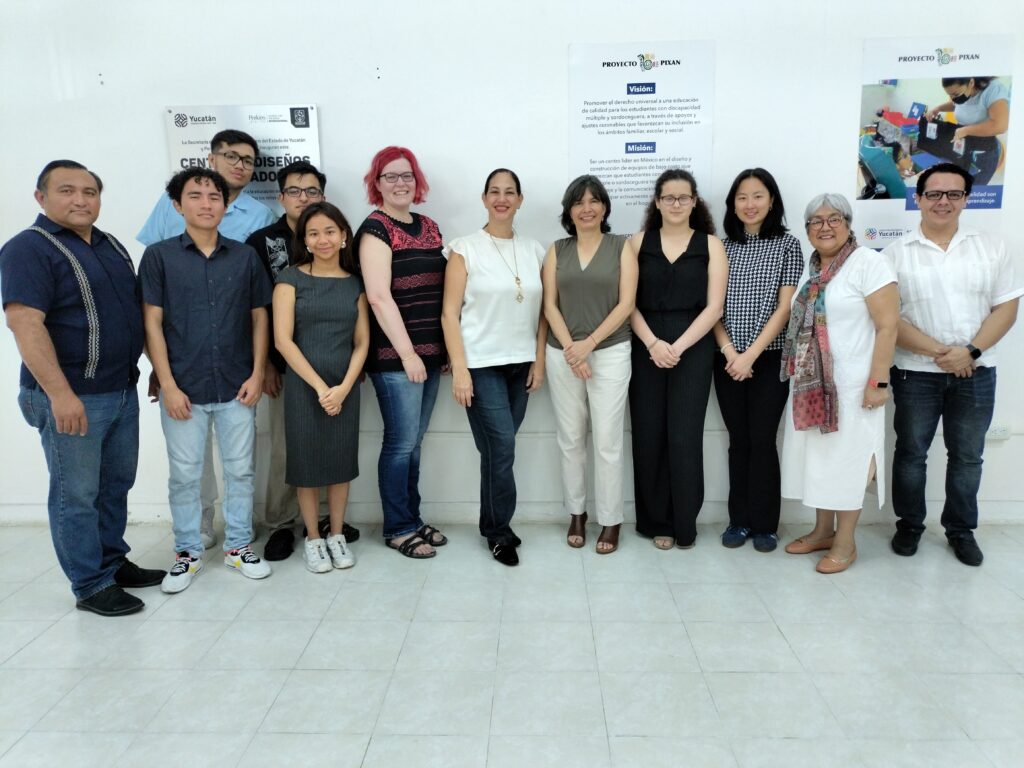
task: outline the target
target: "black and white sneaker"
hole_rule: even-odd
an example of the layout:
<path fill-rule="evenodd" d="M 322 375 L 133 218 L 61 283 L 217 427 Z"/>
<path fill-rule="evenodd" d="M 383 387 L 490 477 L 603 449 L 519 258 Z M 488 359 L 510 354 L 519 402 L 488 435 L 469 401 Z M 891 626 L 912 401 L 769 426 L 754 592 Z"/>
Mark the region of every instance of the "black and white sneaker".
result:
<path fill-rule="evenodd" d="M 191 557 L 188 552 L 179 552 L 172 567 L 161 582 L 161 590 L 166 593 L 177 593 L 186 589 L 191 583 L 193 579 L 204 567 L 200 557 Z"/>
<path fill-rule="evenodd" d="M 245 576 L 252 579 L 260 579 L 268 577 L 271 573 L 271 566 L 252 551 L 251 546 L 247 546 L 225 552 L 224 561 L 225 566 L 238 570 Z"/>

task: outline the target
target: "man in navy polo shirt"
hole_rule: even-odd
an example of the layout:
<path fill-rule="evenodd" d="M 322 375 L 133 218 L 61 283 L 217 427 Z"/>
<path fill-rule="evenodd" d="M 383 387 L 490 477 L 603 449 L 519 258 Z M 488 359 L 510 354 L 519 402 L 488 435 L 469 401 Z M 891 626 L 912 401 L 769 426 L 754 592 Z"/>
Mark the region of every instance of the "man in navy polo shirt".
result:
<path fill-rule="evenodd" d="M 266 306 L 271 300 L 271 283 L 253 248 L 218 234 L 228 195 L 228 184 L 218 172 L 203 168 L 189 168 L 173 176 L 167 186 L 168 195 L 185 220 L 185 233 L 147 247 L 140 268 L 147 347 L 160 387 L 161 421 L 167 445 L 169 468 L 169 499 L 173 521 L 176 561 L 161 585 L 166 593 L 183 591 L 202 569 L 200 482 L 209 424 L 213 422 L 225 476 L 225 564 L 256 580 L 270 575 L 270 567 L 252 551 L 253 449 L 255 434 L 255 406 L 261 397 L 269 334 Z"/>
<path fill-rule="evenodd" d="M 101 180 L 78 162 L 58 159 L 46 165 L 38 178 L 35 196 L 43 210 L 32 227 L 11 239 L 0 251 L 0 281 L 4 310 L 22 358 L 19 403 L 26 421 L 39 430 L 50 475 L 48 510 L 51 533 L 59 564 L 71 582 L 78 608 L 109 617 L 141 611 L 144 603 L 121 588 L 151 586 L 161 583 L 164 571 L 143 569 L 125 559 L 130 549 L 124 539 L 127 516 L 127 494 L 135 483 L 138 455 L 138 362 L 143 346 L 143 327 L 134 267 L 123 245 L 93 226 L 100 212 Z"/>
<path fill-rule="evenodd" d="M 221 234 L 235 240 L 244 241 L 256 230 L 271 224 L 275 220 L 272 211 L 245 191 L 252 178 L 259 152 L 256 140 L 246 132 L 231 129 L 221 131 L 213 136 L 207 161 L 209 167 L 224 177 L 228 185 L 227 206 L 219 227 Z M 185 221 L 165 193 L 159 199 L 136 239 L 145 246 L 179 235 L 185 231 Z M 205 466 L 201 489 L 203 504 L 202 536 L 205 548 L 213 547 L 216 542 L 213 525 L 214 508 L 217 498 L 217 484 L 213 467 L 212 439 L 208 437 Z M 156 382 L 154 376 L 150 381 L 150 394 L 156 396 Z"/>

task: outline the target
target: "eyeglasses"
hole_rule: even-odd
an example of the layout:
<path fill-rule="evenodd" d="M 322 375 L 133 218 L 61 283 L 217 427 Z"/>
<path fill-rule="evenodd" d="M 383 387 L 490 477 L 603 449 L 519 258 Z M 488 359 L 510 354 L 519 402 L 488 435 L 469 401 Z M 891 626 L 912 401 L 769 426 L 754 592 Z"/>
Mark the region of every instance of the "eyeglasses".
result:
<path fill-rule="evenodd" d="M 255 158 L 248 156 L 243 156 L 233 151 L 228 151 L 213 153 L 221 156 L 232 166 L 238 165 L 240 161 L 245 169 L 250 169 L 254 168 Z"/>
<path fill-rule="evenodd" d="M 668 206 L 672 206 L 676 204 L 685 205 L 689 204 L 694 200 L 694 196 L 685 194 L 676 196 L 670 195 L 661 196 L 659 199 L 662 204 Z"/>
<path fill-rule="evenodd" d="M 947 197 L 949 201 L 954 202 L 961 200 L 966 197 L 967 192 L 963 190 L 930 190 L 922 193 L 922 196 L 927 200 L 935 202 L 941 200 L 943 196 Z"/>
<path fill-rule="evenodd" d="M 378 175 L 378 179 L 383 179 L 388 183 L 392 184 L 396 183 L 400 180 L 407 183 L 415 181 L 415 175 L 411 172 L 404 172 L 402 173 L 386 173 Z"/>
<path fill-rule="evenodd" d="M 817 217 L 810 219 L 805 222 L 807 228 L 811 230 L 821 230 L 827 224 L 830 229 L 834 229 L 846 222 L 846 218 L 838 213 L 825 218 Z"/>
<path fill-rule="evenodd" d="M 310 200 L 319 200 L 323 195 L 323 191 L 316 187 L 301 188 L 294 186 L 283 188 L 283 194 L 291 198 L 299 198 L 303 193 Z"/>

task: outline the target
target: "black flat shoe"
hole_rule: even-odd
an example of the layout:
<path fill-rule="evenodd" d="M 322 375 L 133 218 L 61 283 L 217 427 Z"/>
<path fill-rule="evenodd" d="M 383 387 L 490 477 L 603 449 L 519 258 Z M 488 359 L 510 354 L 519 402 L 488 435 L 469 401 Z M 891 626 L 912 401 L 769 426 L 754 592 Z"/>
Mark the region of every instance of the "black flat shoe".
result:
<path fill-rule="evenodd" d="M 113 585 L 87 598 L 77 601 L 76 608 L 80 610 L 92 612 L 102 616 L 112 617 L 131 614 L 141 611 L 144 607 L 143 601 L 125 592 L 120 586 Z"/>
<path fill-rule="evenodd" d="M 917 553 L 920 538 L 920 534 L 911 531 L 901 530 L 897 530 L 890 542 L 892 551 L 898 555 L 907 557 L 912 556 Z"/>
<path fill-rule="evenodd" d="M 274 532 L 269 538 L 264 549 L 264 559 L 268 561 L 281 561 L 286 559 L 293 553 L 295 536 L 291 528 L 283 528 Z"/>
<path fill-rule="evenodd" d="M 519 564 L 519 558 L 515 546 L 511 544 L 496 543 L 491 545 L 491 551 L 494 559 L 506 566 L 514 566 Z"/>
<path fill-rule="evenodd" d="M 116 586 L 123 588 L 142 588 L 160 585 L 167 572 L 157 569 L 145 569 L 126 559 L 114 575 Z"/>
<path fill-rule="evenodd" d="M 948 539 L 950 546 L 953 548 L 956 558 L 962 563 L 969 566 L 980 566 L 983 561 L 983 554 L 972 535 L 968 537 L 953 537 Z"/>

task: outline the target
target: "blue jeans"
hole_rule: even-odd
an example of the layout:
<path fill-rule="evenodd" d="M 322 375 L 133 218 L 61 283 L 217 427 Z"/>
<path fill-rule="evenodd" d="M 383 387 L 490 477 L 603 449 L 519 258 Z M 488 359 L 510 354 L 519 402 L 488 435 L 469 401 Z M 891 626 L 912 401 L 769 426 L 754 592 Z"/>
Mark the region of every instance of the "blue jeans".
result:
<path fill-rule="evenodd" d="M 223 466 L 225 493 L 222 508 L 225 524 L 224 551 L 246 546 L 253 540 L 252 523 L 254 484 L 253 449 L 255 434 L 255 410 L 236 400 L 223 403 L 192 404 L 191 419 L 174 420 L 168 415 L 161 397 L 161 421 L 166 443 L 169 467 L 168 489 L 175 541 L 175 552 L 187 552 L 196 558 L 203 553 L 200 531 L 202 510 L 200 488 L 209 422 L 213 421 L 217 445 Z"/>
<path fill-rule="evenodd" d="M 78 599 L 85 599 L 114 584 L 114 574 L 123 563 L 130 549 L 124 539 L 127 516 L 127 496 L 136 479 L 139 443 L 139 408 L 136 390 L 80 396 L 87 418 L 87 433 L 83 436 L 57 433 L 48 396 L 42 390 L 22 387 L 18 399 L 25 420 L 39 431 L 50 476 L 48 503 L 48 512 L 51 535 L 60 566 L 71 583 L 72 591 Z"/>
<path fill-rule="evenodd" d="M 525 415 L 528 398 L 526 384 L 531 363 L 520 363 L 470 369 L 473 387 L 472 404 L 466 411 L 476 446 L 481 456 L 480 514 L 479 531 L 491 544 L 519 545 L 520 541 L 511 528 L 510 523 L 516 508 L 517 494 L 513 467 L 515 457 L 516 435 Z"/>
<path fill-rule="evenodd" d="M 926 507 L 925 496 L 927 454 L 941 417 L 947 454 L 945 498 L 941 521 L 948 538 L 971 536 L 978 523 L 977 494 L 980 486 L 985 435 L 991 422 L 994 408 L 996 377 L 996 368 L 978 367 L 970 378 L 958 378 L 951 374 L 909 371 L 893 368 L 891 374 L 895 408 L 894 422 L 896 441 L 893 463 L 893 504 L 899 530 L 920 534 L 925 528 Z"/>
<path fill-rule="evenodd" d="M 440 370 L 428 370 L 428 377 L 425 383 L 411 383 L 404 371 L 369 373 L 375 390 L 384 425 L 382 445 L 378 463 L 378 480 L 383 512 L 383 536 L 386 540 L 411 534 L 424 524 L 420 516 L 420 496 L 418 488 L 421 443 L 427 430 L 437 396 L 440 379 Z"/>

